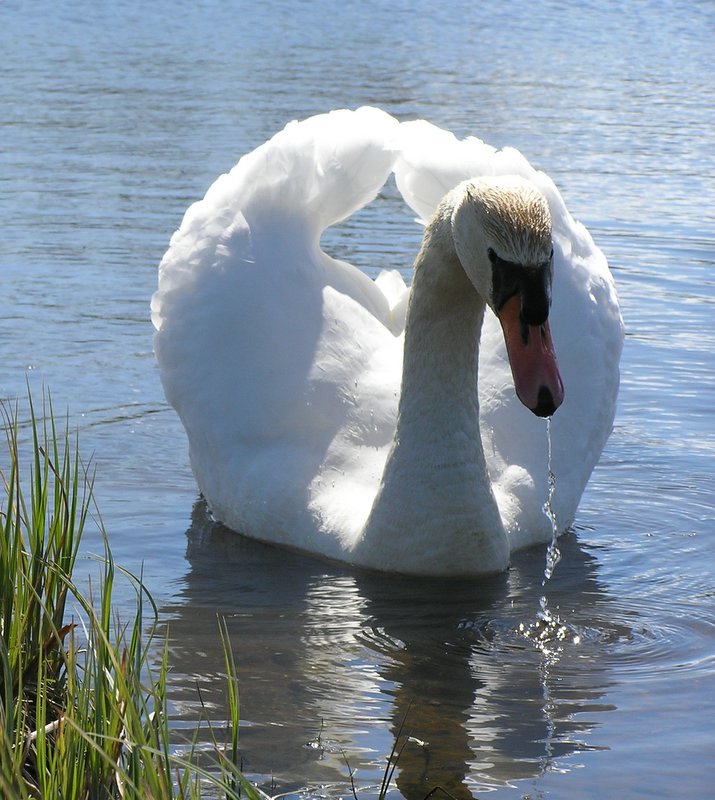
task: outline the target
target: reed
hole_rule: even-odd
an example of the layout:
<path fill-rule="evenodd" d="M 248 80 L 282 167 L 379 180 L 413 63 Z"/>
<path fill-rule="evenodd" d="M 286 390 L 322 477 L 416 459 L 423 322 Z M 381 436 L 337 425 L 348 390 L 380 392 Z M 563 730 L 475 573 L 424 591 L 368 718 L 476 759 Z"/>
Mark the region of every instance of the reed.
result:
<path fill-rule="evenodd" d="M 193 748 L 182 758 L 171 749 L 166 698 L 168 664 L 166 642 L 157 641 L 157 609 L 140 576 L 126 574 L 136 590 L 135 614 L 128 622 L 117 618 L 112 605 L 112 589 L 118 570 L 92 502 L 92 473 L 81 461 L 76 436 L 70 435 L 68 422 L 59 427 L 48 396 L 37 411 L 29 397 L 29 422 L 20 426 L 17 406 L 0 411 L 5 434 L 5 453 L 0 452 L 0 471 L 4 491 L 0 496 L 0 796 L 8 798 L 65 798 L 75 800 L 134 800 L 214 797 L 259 799 L 265 796 L 245 778 L 238 767 L 238 697 L 235 667 L 225 626 L 220 631 L 226 655 L 229 718 L 225 729 L 212 730 L 213 751 L 208 759 Z M 96 588 L 81 592 L 72 576 L 83 532 L 88 521 L 97 521 L 105 545 Z"/>

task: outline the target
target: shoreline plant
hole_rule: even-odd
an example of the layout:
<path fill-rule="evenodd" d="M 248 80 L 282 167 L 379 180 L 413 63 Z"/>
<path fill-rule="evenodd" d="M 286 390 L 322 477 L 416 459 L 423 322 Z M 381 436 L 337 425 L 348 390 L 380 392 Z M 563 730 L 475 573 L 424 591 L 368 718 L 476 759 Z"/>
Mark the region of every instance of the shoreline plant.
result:
<path fill-rule="evenodd" d="M 92 474 L 81 462 L 76 435 L 71 437 L 67 420 L 60 430 L 47 395 L 38 414 L 29 395 L 29 423 L 20 426 L 18 407 L 2 406 L 0 413 L 5 433 L 5 452 L 0 452 L 0 650 L 0 796 L 14 800 L 45 798 L 73 800 L 167 800 L 212 797 L 257 800 L 266 796 L 243 776 L 238 765 L 238 696 L 235 666 L 225 625 L 220 628 L 226 661 L 229 720 L 219 733 L 209 722 L 214 748 L 209 757 L 192 746 L 183 758 L 172 751 L 166 697 L 168 665 L 166 641 L 156 664 L 158 611 L 141 578 L 122 571 L 133 584 L 136 594 L 135 614 L 127 623 L 117 618 L 112 606 L 112 591 L 117 570 L 98 514 L 93 515 Z M 89 519 L 96 519 L 105 544 L 97 587 L 81 592 L 73 578 L 83 531 Z M 25 471 L 25 451 L 30 467 Z"/>

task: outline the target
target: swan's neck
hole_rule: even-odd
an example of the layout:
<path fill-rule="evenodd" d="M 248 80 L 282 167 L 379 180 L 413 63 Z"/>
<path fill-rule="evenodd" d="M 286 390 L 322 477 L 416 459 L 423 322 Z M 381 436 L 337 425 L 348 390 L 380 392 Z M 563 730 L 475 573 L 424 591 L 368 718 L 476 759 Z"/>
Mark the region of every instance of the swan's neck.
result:
<path fill-rule="evenodd" d="M 468 452 L 481 451 L 477 381 L 479 340 L 485 307 L 455 257 L 439 259 L 433 249 L 422 253 L 415 272 L 406 326 L 403 374 L 396 441 L 418 444 L 435 455 L 440 451 L 456 453 L 453 446 L 467 445 L 463 434 L 468 434 Z"/>
<path fill-rule="evenodd" d="M 377 554 L 377 561 L 389 558 L 393 565 L 404 564 L 404 572 L 425 571 L 425 565 L 433 564 L 435 572 L 464 573 L 499 571 L 507 565 L 509 547 L 489 481 L 480 434 L 477 379 L 479 344 L 485 306 L 466 275 L 443 228 L 428 231 L 416 263 L 406 327 L 403 377 L 395 442 L 361 543 Z"/>

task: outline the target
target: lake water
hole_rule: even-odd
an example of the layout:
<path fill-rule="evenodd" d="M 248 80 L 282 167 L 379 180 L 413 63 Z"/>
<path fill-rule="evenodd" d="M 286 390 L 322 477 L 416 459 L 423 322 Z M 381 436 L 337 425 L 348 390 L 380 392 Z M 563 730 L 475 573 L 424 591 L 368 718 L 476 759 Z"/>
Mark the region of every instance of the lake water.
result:
<path fill-rule="evenodd" d="M 352 769 L 356 788 L 373 797 L 396 737 L 402 750 L 391 795 L 420 799 L 438 784 L 457 798 L 702 798 L 715 796 L 715 140 L 715 5 L 705 0 L 483 2 L 235 2 L 5 2 L 0 3 L 0 220 L 0 397 L 10 400 L 44 383 L 79 427 L 83 453 L 97 465 L 96 496 L 117 562 L 143 573 L 170 630 L 171 701 L 178 735 L 198 718 L 197 683 L 216 722 L 225 718 L 217 613 L 226 616 L 239 663 L 244 770 L 266 789 L 298 796 L 346 797 Z M 160 258 L 186 207 L 239 158 L 293 118 L 369 102 L 403 118 L 424 117 L 461 135 L 475 134 L 497 146 L 513 145 L 556 180 L 572 213 L 586 224 L 608 257 L 619 287 L 627 333 L 616 427 L 589 486 L 554 577 L 543 587 L 544 550 L 521 553 L 508 573 L 492 581 L 414 582 L 364 575 L 247 541 L 211 523 L 190 475 L 184 431 L 164 400 L 153 355 L 148 306 Z M 389 190 L 377 204 L 326 237 L 326 248 L 365 267 L 410 266 L 420 232 Z M 533 627 L 544 605 L 555 621 L 547 630 Z M 98 534 L 88 533 L 85 553 L 102 551 Z M 131 591 L 119 593 L 120 612 L 131 608 Z"/>

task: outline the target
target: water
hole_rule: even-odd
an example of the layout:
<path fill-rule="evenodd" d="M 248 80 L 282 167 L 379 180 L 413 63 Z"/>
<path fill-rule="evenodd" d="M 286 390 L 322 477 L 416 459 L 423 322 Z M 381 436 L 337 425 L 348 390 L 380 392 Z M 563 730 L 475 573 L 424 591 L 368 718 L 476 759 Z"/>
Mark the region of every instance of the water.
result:
<path fill-rule="evenodd" d="M 714 433 L 715 367 L 715 150 L 712 129 L 715 94 L 715 10 L 710 2 L 617 2 L 355 3 L 129 3 L 20 4 L 0 3 L 0 45 L 3 55 L 0 131 L 0 396 L 11 399 L 44 382 L 79 425 L 83 451 L 97 466 L 97 500 L 118 562 L 144 573 L 170 630 L 171 696 L 177 736 L 198 718 L 197 682 L 216 721 L 225 716 L 217 613 L 227 617 L 239 667 L 244 766 L 257 781 L 284 793 L 346 797 L 351 769 L 358 789 L 378 786 L 396 737 L 402 749 L 392 795 L 420 799 L 436 784 L 460 798 L 709 797 L 715 777 L 715 547 Z M 195 491 L 180 423 L 165 404 L 152 354 L 148 305 L 161 255 L 184 210 L 218 175 L 293 117 L 364 103 L 376 104 L 403 118 L 423 116 L 462 135 L 474 133 L 499 146 L 515 145 L 556 180 L 570 208 L 606 251 L 619 285 L 627 331 L 617 425 L 582 502 L 573 533 L 559 539 L 560 563 L 544 583 L 545 549 L 518 555 L 510 572 L 489 582 L 417 582 L 366 576 L 243 540 L 212 524 Z M 375 204 L 326 237 L 326 247 L 368 268 L 410 265 L 420 234 L 389 188 Z M 101 552 L 99 537 L 89 533 L 85 552 Z M 120 608 L 131 608 L 129 590 L 119 595 Z"/>

